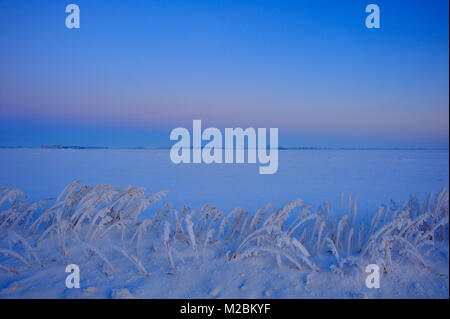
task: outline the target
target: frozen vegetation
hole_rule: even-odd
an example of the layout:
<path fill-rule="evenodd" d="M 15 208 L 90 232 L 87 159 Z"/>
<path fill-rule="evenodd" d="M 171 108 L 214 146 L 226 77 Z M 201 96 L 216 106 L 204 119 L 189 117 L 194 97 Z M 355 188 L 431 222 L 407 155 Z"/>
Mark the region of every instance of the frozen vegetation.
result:
<path fill-rule="evenodd" d="M 420 201 L 412 196 L 400 204 L 382 205 L 372 211 L 362 213 L 358 210 L 357 201 L 351 194 L 342 194 L 338 208 L 326 203 L 315 209 L 301 198 L 295 199 L 281 207 L 264 206 L 252 212 L 240 206 L 228 211 L 207 203 L 201 207 L 174 207 L 169 202 L 157 210 L 152 209 L 154 203 L 164 201 L 165 191 L 149 194 L 136 187 L 116 187 L 102 184 L 89 186 L 76 181 L 64 188 L 54 199 L 29 200 L 19 189 L 1 188 L 0 196 L 0 297 L 79 298 L 356 298 L 399 298 L 418 297 L 448 298 L 449 288 L 448 270 L 449 246 L 448 212 L 449 194 L 445 189 Z M 77 264 L 81 271 L 81 289 L 68 289 L 65 285 L 65 269 L 67 264 Z M 368 289 L 364 283 L 368 274 L 364 271 L 368 264 L 377 264 L 381 270 L 380 288 Z"/>

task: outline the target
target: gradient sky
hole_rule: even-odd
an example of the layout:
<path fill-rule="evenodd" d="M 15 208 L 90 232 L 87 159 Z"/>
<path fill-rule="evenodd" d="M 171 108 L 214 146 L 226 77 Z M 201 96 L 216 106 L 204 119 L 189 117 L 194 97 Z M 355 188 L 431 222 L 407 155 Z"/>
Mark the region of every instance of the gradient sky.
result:
<path fill-rule="evenodd" d="M 257 0 L 214 1 L 90 0 L 0 0 L 0 145 L 38 146 L 44 144 L 99 146 L 170 146 L 169 131 L 178 126 L 192 128 L 192 119 L 201 119 L 203 126 L 230 127 L 279 127 L 281 146 L 406 147 L 449 147 L 449 32 L 448 1 L 350 0 L 269 1 Z M 81 13 L 81 28 L 69 30 L 65 26 L 65 7 L 70 3 L 79 4 Z M 381 29 L 366 29 L 365 24 L 365 5 L 377 3 L 381 11 Z"/>

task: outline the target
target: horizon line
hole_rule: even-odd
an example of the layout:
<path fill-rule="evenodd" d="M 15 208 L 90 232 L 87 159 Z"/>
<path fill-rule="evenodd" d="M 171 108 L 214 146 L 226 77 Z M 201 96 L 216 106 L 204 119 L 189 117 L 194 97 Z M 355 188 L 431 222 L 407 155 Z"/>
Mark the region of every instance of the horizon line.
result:
<path fill-rule="evenodd" d="M 122 147 L 110 146 L 90 146 L 68 145 L 62 145 L 56 144 L 54 145 L 26 146 L 19 145 L 11 146 L 0 145 L 0 149 L 64 149 L 87 150 L 99 150 L 103 149 L 118 150 L 168 150 L 172 148 L 172 146 L 157 146 L 153 147 L 139 146 L 126 146 Z M 413 150 L 434 151 L 432 150 L 441 151 L 449 151 L 449 147 L 326 147 L 304 146 L 278 146 L 277 150 L 401 150 Z M 195 149 L 192 145 L 189 149 Z M 223 147 L 219 148 L 223 150 L 227 148 Z M 248 147 L 244 147 L 244 149 L 248 149 Z M 204 146 L 199 149 L 204 149 Z M 273 149 L 268 146 L 267 148 Z"/>

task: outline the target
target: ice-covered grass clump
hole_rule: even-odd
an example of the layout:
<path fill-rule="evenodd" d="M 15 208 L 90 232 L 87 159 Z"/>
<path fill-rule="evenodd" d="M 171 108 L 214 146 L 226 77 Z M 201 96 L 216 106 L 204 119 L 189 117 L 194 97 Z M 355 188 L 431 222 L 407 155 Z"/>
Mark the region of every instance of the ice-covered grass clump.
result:
<path fill-rule="evenodd" d="M 36 278 L 34 285 L 42 284 L 42 274 L 52 275 L 61 264 L 73 263 L 80 264 L 81 269 L 89 269 L 89 280 L 108 289 L 124 285 L 133 277 L 136 283 L 150 281 L 154 271 L 160 282 L 168 275 L 183 276 L 197 268 L 213 274 L 220 269 L 226 282 L 200 285 L 201 275 L 195 276 L 202 292 L 184 292 L 177 282 L 166 291 L 148 282 L 150 291 L 142 291 L 138 297 L 216 297 L 220 290 L 225 297 L 275 297 L 271 287 L 258 291 L 260 287 L 255 283 L 249 289 L 245 283 L 240 283 L 238 292 L 226 291 L 225 286 L 251 267 L 256 270 L 269 269 L 284 274 L 293 287 L 286 287 L 287 294 L 280 292 L 276 297 L 330 297 L 320 289 L 329 289 L 329 282 L 335 282 L 337 296 L 352 297 L 370 296 L 380 297 L 436 296 L 448 298 L 448 274 L 433 266 L 433 262 L 438 255 L 448 265 L 448 214 L 449 194 L 446 189 L 435 195 L 431 194 L 422 204 L 413 196 L 401 206 L 392 203 L 392 207 L 380 206 L 375 213 L 361 214 L 357 212 L 356 198 L 342 196 L 339 210 L 335 211 L 329 203 L 314 211 L 299 198 L 279 209 L 271 210 L 269 205 L 250 213 L 240 206 L 228 213 L 208 204 L 197 210 L 185 206 L 179 211 L 169 204 L 146 219 L 138 218 L 153 203 L 162 199 L 165 191 L 147 196 L 142 189 L 134 187 L 119 188 L 107 185 L 87 186 L 76 181 L 65 188 L 57 198 L 31 202 L 17 189 L 0 189 L 0 290 L 0 297 L 17 296 L 35 296 L 31 291 L 10 288 L 15 279 Z M 400 278 L 409 278 L 404 269 L 420 270 L 422 276 L 439 285 L 442 280 L 446 294 L 420 291 L 407 295 L 395 294 L 395 288 L 373 292 L 364 287 L 365 267 L 369 264 L 378 264 L 384 276 L 392 276 L 393 280 Z M 49 297 L 83 297 L 83 295 L 70 295 L 63 286 L 60 293 L 49 293 Z M 278 286 L 275 278 L 266 278 L 266 286 Z M 85 291 L 98 291 L 91 287 Z"/>

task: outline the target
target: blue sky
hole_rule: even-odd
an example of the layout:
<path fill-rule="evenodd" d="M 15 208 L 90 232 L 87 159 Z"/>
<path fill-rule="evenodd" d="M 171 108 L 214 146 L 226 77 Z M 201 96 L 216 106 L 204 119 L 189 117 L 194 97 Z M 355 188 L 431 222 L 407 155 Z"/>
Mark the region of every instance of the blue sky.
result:
<path fill-rule="evenodd" d="M 0 145 L 36 146 L 46 144 L 126 146 L 170 146 L 169 131 L 177 126 L 192 127 L 192 119 L 201 119 L 204 126 L 229 127 L 279 127 L 281 146 L 403 147 L 448 147 L 449 45 L 448 1 L 349 1 L 213 1 L 125 1 L 109 0 L 87 1 L 0 0 Z M 365 29 L 365 6 L 370 3 L 378 3 L 381 13 L 381 29 Z M 81 28 L 69 30 L 65 26 L 65 6 L 70 3 L 78 3 L 81 13 Z"/>

